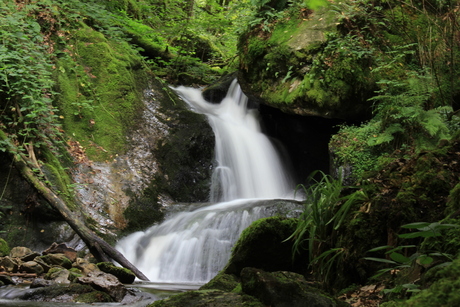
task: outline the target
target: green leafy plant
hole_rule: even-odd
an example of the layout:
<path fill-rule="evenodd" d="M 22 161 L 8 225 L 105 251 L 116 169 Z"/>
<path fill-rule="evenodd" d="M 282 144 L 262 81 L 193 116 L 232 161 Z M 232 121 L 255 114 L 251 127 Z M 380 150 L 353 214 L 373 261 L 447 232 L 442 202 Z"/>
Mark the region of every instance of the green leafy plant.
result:
<path fill-rule="evenodd" d="M 302 248 L 308 249 L 309 257 L 309 262 L 318 278 L 325 282 L 329 280 L 332 269 L 342 255 L 346 249 L 339 247 L 334 247 L 335 243 L 336 233 L 343 224 L 354 204 L 365 201 L 366 197 L 365 193 L 361 190 L 356 191 L 347 195 L 342 194 L 345 188 L 350 189 L 350 187 L 344 187 L 341 173 L 336 180 L 331 176 L 319 171 L 313 173 L 310 178 L 314 183 L 307 187 L 301 186 L 306 196 L 305 206 L 304 211 L 299 218 L 299 222 L 295 231 L 288 239 L 293 239 L 294 256 Z M 317 173 L 322 177 L 318 180 L 312 179 Z"/>
<path fill-rule="evenodd" d="M 423 242 L 420 246 L 416 245 L 403 245 L 395 247 L 391 246 L 382 246 L 369 250 L 369 252 L 380 252 L 385 250 L 386 258 L 368 257 L 363 258 L 366 260 L 382 263 L 389 266 L 379 270 L 372 278 L 377 278 L 387 273 L 396 274 L 402 270 L 408 269 L 416 265 L 427 267 L 433 264 L 435 258 L 445 260 L 438 266 L 446 266 L 450 264 L 453 259 L 451 255 L 438 251 L 426 251 Z M 443 236 L 441 231 L 459 227 L 457 224 L 444 224 L 437 222 L 430 223 L 428 222 L 417 222 L 400 226 L 403 228 L 417 231 L 397 235 L 402 239 L 412 239 L 419 238 L 424 239 Z M 384 293 L 393 293 L 398 294 L 404 292 L 418 292 L 420 287 L 412 282 L 397 285 L 393 288 L 385 289 Z M 408 251 L 413 249 L 417 250 L 408 256 Z"/>

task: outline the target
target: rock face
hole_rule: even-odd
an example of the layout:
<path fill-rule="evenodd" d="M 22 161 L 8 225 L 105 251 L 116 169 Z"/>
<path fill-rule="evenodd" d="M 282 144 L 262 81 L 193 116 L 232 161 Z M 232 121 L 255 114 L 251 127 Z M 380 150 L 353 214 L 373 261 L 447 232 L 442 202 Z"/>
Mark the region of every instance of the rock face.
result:
<path fill-rule="evenodd" d="M 279 109 L 287 113 L 308 116 L 317 116 L 326 118 L 355 119 L 368 115 L 370 111 L 367 99 L 376 87 L 371 74 L 371 61 L 368 57 L 369 52 L 366 46 L 361 46 L 359 42 L 343 42 L 343 48 L 335 45 L 340 37 L 339 28 L 341 24 L 339 12 L 326 8 L 291 12 L 289 18 L 279 19 L 264 30 L 262 26 L 254 27 L 241 36 L 239 46 L 241 71 L 238 78 L 244 92 L 251 98 Z"/>

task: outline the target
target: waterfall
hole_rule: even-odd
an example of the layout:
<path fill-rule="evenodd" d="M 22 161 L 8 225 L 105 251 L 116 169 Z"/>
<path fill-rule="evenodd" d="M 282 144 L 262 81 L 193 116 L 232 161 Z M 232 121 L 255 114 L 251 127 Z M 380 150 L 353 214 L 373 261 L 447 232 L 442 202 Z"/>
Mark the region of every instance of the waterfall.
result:
<path fill-rule="evenodd" d="M 224 267 L 229 258 L 231 248 L 243 230 L 254 221 L 271 214 L 260 203 L 260 199 L 292 198 L 293 187 L 283 167 L 283 163 L 271 141 L 261 131 L 257 110 L 247 108 L 247 99 L 235 80 L 230 87 L 226 96 L 220 104 L 213 104 L 205 101 L 199 89 L 181 87 L 174 89 L 195 111 L 206 115 L 215 134 L 216 144 L 215 153 L 216 165 L 212 179 L 210 200 L 215 204 L 189 212 L 181 212 L 154 226 L 145 231 L 134 233 L 118 242 L 117 248 L 152 281 L 170 283 L 206 283 Z"/>

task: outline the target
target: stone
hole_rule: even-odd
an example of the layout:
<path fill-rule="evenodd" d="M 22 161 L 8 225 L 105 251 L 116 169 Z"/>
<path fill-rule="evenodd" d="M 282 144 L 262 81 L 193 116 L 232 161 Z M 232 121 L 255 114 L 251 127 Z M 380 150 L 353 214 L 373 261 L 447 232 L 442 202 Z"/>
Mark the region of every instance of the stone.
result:
<path fill-rule="evenodd" d="M 107 262 L 102 262 L 97 264 L 97 267 L 102 271 L 113 275 L 117 277 L 120 282 L 124 284 L 132 284 L 135 280 L 136 276 L 133 272 L 125 268 L 115 266 L 113 263 Z"/>
<path fill-rule="evenodd" d="M 43 255 L 52 254 L 63 254 L 69 259 L 73 262 L 76 260 L 77 256 L 77 251 L 74 249 L 69 247 L 64 243 L 59 244 L 54 242 L 49 248 L 44 251 L 43 250 Z"/>
<path fill-rule="evenodd" d="M 79 269 L 84 275 L 86 275 L 91 272 L 96 271 L 96 270 L 99 271 L 99 269 L 96 264 L 90 262 L 82 258 L 77 258 L 75 262 L 74 262 L 72 266 L 75 268 Z"/>
<path fill-rule="evenodd" d="M 310 286 L 302 275 L 291 272 L 276 272 L 272 273 L 253 268 L 244 268 L 241 273 L 241 282 L 243 292 L 258 299 L 267 306 L 276 307 L 334 307 L 339 306 L 334 300 L 323 293 L 319 290 Z"/>
<path fill-rule="evenodd" d="M 46 287 L 51 286 L 56 284 L 55 281 L 51 280 L 47 280 L 42 278 L 34 278 L 30 286 L 31 289 L 36 288 Z"/>
<path fill-rule="evenodd" d="M 150 307 L 243 307 L 247 306 L 256 307 L 267 307 L 256 299 L 250 296 L 237 294 L 238 293 L 226 292 L 215 289 L 211 289 L 207 290 L 190 291 L 178 294 L 163 300 L 157 301 L 147 306 Z"/>
<path fill-rule="evenodd" d="M 23 262 L 31 261 L 35 259 L 37 257 L 41 255 L 41 254 L 37 252 L 33 252 L 31 253 L 24 255 L 26 256 L 20 257 L 20 260 Z"/>
<path fill-rule="evenodd" d="M 25 256 L 33 253 L 34 252 L 30 249 L 26 247 L 15 247 L 11 249 L 9 256 L 12 258 L 21 258 Z"/>
<path fill-rule="evenodd" d="M 77 278 L 77 282 L 81 284 L 87 284 L 91 286 L 95 289 L 102 291 L 110 295 L 114 300 L 118 302 L 122 301 L 127 292 L 127 290 L 124 286 L 114 275 L 110 274 L 100 271 L 94 271 L 89 273 L 84 277 Z"/>
<path fill-rule="evenodd" d="M 69 270 L 60 268 L 52 268 L 48 273 L 45 278 L 49 280 L 53 280 L 55 283 L 60 284 L 69 284 L 70 282 L 69 278 L 70 274 Z"/>
<path fill-rule="evenodd" d="M 41 265 L 43 267 L 44 271 L 44 273 L 47 273 L 51 267 L 49 264 L 44 261 L 43 260 L 43 259 L 39 257 L 36 257 L 32 260 L 34 261 Z"/>
<path fill-rule="evenodd" d="M 4 285 L 14 285 L 16 284 L 12 279 L 10 276 L 6 275 L 0 275 L 0 283 L 2 283 Z"/>
<path fill-rule="evenodd" d="M 253 223 L 243 231 L 232 252 L 230 259 L 223 272 L 227 274 L 232 274 L 238 276 L 243 268 L 248 267 L 253 267 L 268 271 L 292 271 L 300 273 L 306 273 L 308 265 L 306 254 L 300 254 L 293 261 L 292 254 L 293 242 L 285 240 L 295 231 L 297 224 L 297 220 L 278 217 L 270 217 L 261 219 Z"/>
<path fill-rule="evenodd" d="M 72 263 L 69 258 L 68 258 L 63 254 L 47 254 L 49 255 L 40 256 L 39 258 L 49 265 L 53 266 L 55 265 L 60 266 L 64 268 L 69 269 L 72 267 Z"/>
<path fill-rule="evenodd" d="M 17 272 L 18 268 L 18 262 L 9 256 L 5 256 L 0 258 L 0 267 L 4 269 L 7 272 Z"/>
<path fill-rule="evenodd" d="M 26 261 L 28 262 L 23 262 L 19 267 L 19 271 L 29 273 L 34 273 L 38 275 L 42 274 L 44 271 L 43 267 L 41 265 L 34 261 Z"/>

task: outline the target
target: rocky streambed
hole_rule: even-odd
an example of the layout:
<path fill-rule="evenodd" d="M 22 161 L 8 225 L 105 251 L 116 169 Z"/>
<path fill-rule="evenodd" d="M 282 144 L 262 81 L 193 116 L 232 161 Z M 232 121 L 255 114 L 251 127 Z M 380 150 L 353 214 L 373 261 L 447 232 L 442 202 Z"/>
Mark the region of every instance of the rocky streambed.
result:
<path fill-rule="evenodd" d="M 2 300 L 65 303 L 119 303 L 125 305 L 130 305 L 140 301 L 151 302 L 161 298 L 150 293 L 138 290 L 137 287 L 128 287 L 135 282 L 135 275 L 130 271 L 107 262 L 95 263 L 91 256 L 79 257 L 77 251 L 62 244 L 53 244 L 40 254 L 26 247 L 14 247 L 8 255 L 0 258 L 0 295 Z"/>

